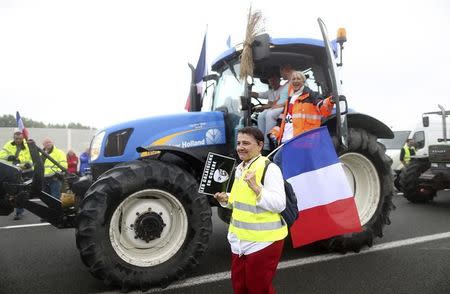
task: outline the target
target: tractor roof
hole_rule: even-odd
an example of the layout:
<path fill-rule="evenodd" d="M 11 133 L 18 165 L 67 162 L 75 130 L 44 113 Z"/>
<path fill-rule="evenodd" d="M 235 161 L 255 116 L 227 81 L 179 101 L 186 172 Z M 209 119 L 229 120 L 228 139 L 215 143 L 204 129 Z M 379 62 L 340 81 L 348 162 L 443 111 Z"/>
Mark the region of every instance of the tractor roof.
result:
<path fill-rule="evenodd" d="M 271 55 L 268 62 L 266 62 L 265 66 L 269 66 L 280 65 L 288 63 L 298 68 L 302 68 L 302 64 L 325 62 L 326 54 L 323 40 L 308 38 L 271 38 L 271 47 L 270 49 Z M 237 59 L 241 52 L 241 50 L 236 50 L 237 46 L 228 49 L 224 52 L 212 63 L 212 71 L 220 71 L 222 67 L 223 67 Z M 332 40 L 332 44 L 335 55 L 337 52 L 337 48 L 336 41 Z"/>

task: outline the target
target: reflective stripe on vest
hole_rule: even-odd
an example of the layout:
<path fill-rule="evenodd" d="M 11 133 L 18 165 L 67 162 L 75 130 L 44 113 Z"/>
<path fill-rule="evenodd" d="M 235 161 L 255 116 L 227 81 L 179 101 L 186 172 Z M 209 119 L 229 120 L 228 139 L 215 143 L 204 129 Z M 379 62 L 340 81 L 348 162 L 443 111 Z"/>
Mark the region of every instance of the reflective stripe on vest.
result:
<path fill-rule="evenodd" d="M 287 227 L 282 220 L 280 215 L 274 212 L 268 211 L 257 206 L 256 201 L 256 194 L 249 187 L 247 183 L 243 180 L 247 172 L 251 171 L 255 171 L 256 182 L 260 184 L 265 165 L 266 157 L 260 156 L 250 165 L 249 169 L 245 169 L 240 177 L 235 179 L 229 198 L 229 202 L 233 209 L 229 229 L 229 231 L 235 234 L 241 240 L 253 241 L 258 242 L 275 241 L 280 240 L 287 236 Z"/>
<path fill-rule="evenodd" d="M 410 150 L 408 146 L 406 144 L 403 148 L 405 152 L 404 159 L 404 160 L 406 163 L 407 165 L 410 161 Z"/>
<path fill-rule="evenodd" d="M 244 229 L 261 231 L 278 229 L 283 227 L 283 223 L 280 218 L 280 220 L 275 222 L 257 223 L 251 223 L 238 221 L 232 218 L 231 223 L 232 225 L 238 228 Z"/>
<path fill-rule="evenodd" d="M 323 117 L 320 115 L 312 114 L 296 113 L 297 114 L 293 114 L 292 117 L 294 119 L 298 118 L 307 119 L 319 120 Z"/>
<path fill-rule="evenodd" d="M 326 98 L 316 105 L 309 102 L 302 102 L 306 99 L 311 96 L 307 91 L 306 93 L 298 97 L 293 104 L 292 108 L 292 112 L 293 136 L 296 136 L 302 133 L 315 128 L 320 127 L 321 123 L 321 119 L 330 115 L 333 109 L 333 105 L 331 101 L 331 97 Z M 285 125 L 285 120 L 289 106 L 289 98 L 286 102 L 282 117 L 282 120 L 279 133 L 275 133 L 279 143 L 281 143 L 284 131 Z"/>
<path fill-rule="evenodd" d="M 250 212 L 256 214 L 267 212 L 268 211 L 264 209 L 259 207 L 243 203 L 238 201 L 234 201 L 234 208 L 237 209 L 244 211 Z"/>

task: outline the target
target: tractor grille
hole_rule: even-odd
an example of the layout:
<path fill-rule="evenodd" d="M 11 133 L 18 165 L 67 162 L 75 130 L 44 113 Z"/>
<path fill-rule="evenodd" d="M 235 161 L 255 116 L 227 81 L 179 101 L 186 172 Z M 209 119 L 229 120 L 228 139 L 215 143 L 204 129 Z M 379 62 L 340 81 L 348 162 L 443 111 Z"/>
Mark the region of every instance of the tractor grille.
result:
<path fill-rule="evenodd" d="M 430 162 L 441 163 L 450 163 L 450 145 L 430 145 L 429 148 L 429 160 Z"/>

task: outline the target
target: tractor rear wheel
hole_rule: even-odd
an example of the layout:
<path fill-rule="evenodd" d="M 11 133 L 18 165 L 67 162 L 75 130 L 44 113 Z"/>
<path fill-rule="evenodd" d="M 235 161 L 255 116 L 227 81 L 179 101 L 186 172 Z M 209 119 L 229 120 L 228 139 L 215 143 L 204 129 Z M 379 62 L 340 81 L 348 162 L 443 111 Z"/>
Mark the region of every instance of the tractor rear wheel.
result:
<path fill-rule="evenodd" d="M 419 178 L 421 174 L 430 168 L 430 162 L 426 160 L 417 160 L 411 159 L 410 164 L 405 167 L 400 175 L 400 182 L 404 196 L 408 200 L 413 203 L 428 203 L 436 196 L 436 192 L 433 188 L 424 186 L 420 184 Z"/>
<path fill-rule="evenodd" d="M 338 154 L 353 192 L 362 228 L 361 232 L 342 235 L 319 242 L 319 245 L 330 251 L 346 252 L 351 251 L 358 252 L 362 247 L 367 246 L 371 247 L 375 238 L 383 236 L 383 227 L 390 223 L 389 215 L 394 206 L 392 203 L 393 187 L 393 180 L 390 167 L 392 160 L 386 155 L 384 146 L 377 142 L 377 138 L 363 129 L 349 128 L 348 137 L 348 149 Z M 337 137 L 333 135 L 333 142 L 337 145 Z"/>
<path fill-rule="evenodd" d="M 212 230 L 211 209 L 205 196 L 197 193 L 198 186 L 194 177 L 182 169 L 175 165 L 153 160 L 143 161 L 138 160 L 115 167 L 104 174 L 89 188 L 81 204 L 76 229 L 76 241 L 82 260 L 94 276 L 103 280 L 106 284 L 119 285 L 124 292 L 135 288 L 145 291 L 154 286 L 164 287 L 174 281 L 183 277 L 199 263 L 199 259 L 206 251 Z"/>

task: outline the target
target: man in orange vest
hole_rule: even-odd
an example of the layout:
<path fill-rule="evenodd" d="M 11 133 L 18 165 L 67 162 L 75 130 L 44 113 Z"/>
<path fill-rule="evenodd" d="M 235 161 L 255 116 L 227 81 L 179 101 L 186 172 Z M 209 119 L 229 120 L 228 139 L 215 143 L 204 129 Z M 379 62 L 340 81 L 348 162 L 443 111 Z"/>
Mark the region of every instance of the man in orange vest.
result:
<path fill-rule="evenodd" d="M 294 71 L 292 74 L 289 89 L 289 98 L 285 104 L 281 122 L 281 125 L 273 128 L 271 132 L 278 144 L 283 143 L 296 136 L 306 131 L 319 127 L 321 123 L 321 119 L 330 115 L 334 106 L 334 100 L 330 97 L 323 99 L 321 98 L 318 93 L 314 92 L 305 85 L 305 75 L 299 71 Z"/>

